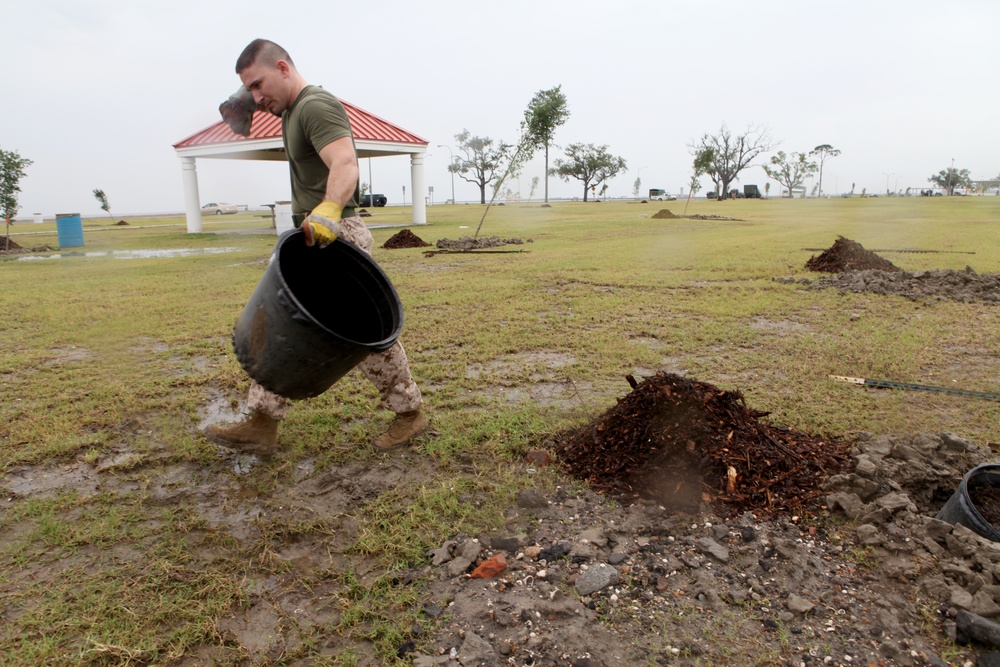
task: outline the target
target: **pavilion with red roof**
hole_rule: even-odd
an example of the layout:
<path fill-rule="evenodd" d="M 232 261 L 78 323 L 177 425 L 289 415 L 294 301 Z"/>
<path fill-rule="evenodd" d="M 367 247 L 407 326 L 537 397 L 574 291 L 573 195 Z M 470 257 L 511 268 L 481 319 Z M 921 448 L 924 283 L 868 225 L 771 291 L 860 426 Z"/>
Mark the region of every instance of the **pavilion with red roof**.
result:
<path fill-rule="evenodd" d="M 233 132 L 223 120 L 184 139 L 173 146 L 181 162 L 188 233 L 197 233 L 202 231 L 201 209 L 196 164 L 197 158 L 213 158 L 259 160 L 286 160 L 281 131 L 281 119 L 265 111 L 254 112 L 249 137 L 243 137 Z M 341 99 L 351 124 L 358 158 L 380 157 L 409 154 L 411 166 L 411 192 L 415 194 L 425 192 L 424 157 L 428 144 L 426 140 Z M 413 224 L 426 224 L 426 205 L 423 196 L 413 196 Z"/>

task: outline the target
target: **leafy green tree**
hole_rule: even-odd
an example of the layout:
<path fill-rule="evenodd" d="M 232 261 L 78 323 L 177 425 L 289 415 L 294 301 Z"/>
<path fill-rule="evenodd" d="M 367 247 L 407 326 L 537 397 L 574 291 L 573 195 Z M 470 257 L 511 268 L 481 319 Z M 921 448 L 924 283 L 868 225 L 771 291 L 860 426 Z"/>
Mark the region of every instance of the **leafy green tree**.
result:
<path fill-rule="evenodd" d="M 637 177 L 633 185 L 633 198 L 638 200 L 641 187 L 641 178 Z"/>
<path fill-rule="evenodd" d="M 521 125 L 524 140 L 534 149 L 544 148 L 545 164 L 545 176 L 544 201 L 548 203 L 549 150 L 556 128 L 564 124 L 570 115 L 568 110 L 566 97 L 561 91 L 561 85 L 550 89 L 538 91 L 530 101 L 524 113 L 524 119 Z"/>
<path fill-rule="evenodd" d="M 719 200 L 729 197 L 729 185 L 735 181 L 740 172 L 747 168 L 757 156 L 772 149 L 773 145 L 766 128 L 749 126 L 744 133 L 734 135 L 724 123 L 717 135 L 705 134 L 697 141 L 688 146 L 694 158 L 695 174 L 708 175 L 715 185 Z"/>
<path fill-rule="evenodd" d="M 20 190 L 20 181 L 25 175 L 25 169 L 33 163 L 30 159 L 22 158 L 17 151 L 8 151 L 0 149 L 0 209 L 8 223 L 17 215 L 19 209 L 18 196 Z"/>
<path fill-rule="evenodd" d="M 955 187 L 961 187 L 968 188 L 972 186 L 970 173 L 968 169 L 957 170 L 953 167 L 949 167 L 948 169 L 942 170 L 937 174 L 930 177 L 928 181 L 933 183 L 947 190 L 949 196 L 954 195 Z"/>
<path fill-rule="evenodd" d="M 818 192 L 817 196 L 821 198 L 823 193 L 822 189 L 823 169 L 825 161 L 840 155 L 841 151 L 828 144 L 824 144 L 816 147 L 810 152 L 810 155 L 817 156 L 819 160 Z"/>
<path fill-rule="evenodd" d="M 94 189 L 93 194 L 100 204 L 100 208 L 104 211 L 108 213 L 114 223 L 114 218 L 111 213 L 109 202 L 107 197 L 103 190 L 98 189 Z"/>
<path fill-rule="evenodd" d="M 789 197 L 793 197 L 793 191 L 802 187 L 805 178 L 818 170 L 818 165 L 814 162 L 808 162 L 808 154 L 795 152 L 788 156 L 781 150 L 770 159 L 771 165 L 766 165 L 762 167 L 769 177 L 787 188 Z"/>
<path fill-rule="evenodd" d="M 459 149 L 465 156 L 459 156 L 449 165 L 448 170 L 466 181 L 479 186 L 481 195 L 481 204 L 486 204 L 486 186 L 490 183 L 496 181 L 499 188 L 502 178 L 508 171 L 513 158 L 512 151 L 513 146 L 500 141 L 495 144 L 492 138 L 473 136 L 466 129 L 455 136 Z"/>
<path fill-rule="evenodd" d="M 569 145 L 565 151 L 567 160 L 557 159 L 551 173 L 558 176 L 565 181 L 573 179 L 581 181 L 583 185 L 584 195 L 583 200 L 588 202 L 588 193 L 591 188 L 595 188 L 618 174 L 627 170 L 626 162 L 623 158 L 611 155 L 607 150 L 607 144 L 598 147 L 593 144 L 574 143 Z"/>

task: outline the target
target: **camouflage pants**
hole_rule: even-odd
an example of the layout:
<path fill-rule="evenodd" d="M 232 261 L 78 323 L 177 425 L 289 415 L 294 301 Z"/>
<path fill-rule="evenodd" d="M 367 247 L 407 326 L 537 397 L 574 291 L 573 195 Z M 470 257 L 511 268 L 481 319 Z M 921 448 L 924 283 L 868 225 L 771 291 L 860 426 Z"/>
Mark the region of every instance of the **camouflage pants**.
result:
<path fill-rule="evenodd" d="M 401 343 L 397 342 L 394 346 L 383 352 L 373 353 L 357 366 L 380 392 L 382 407 L 400 414 L 418 409 L 422 403 L 421 393 L 411 375 L 407 356 Z M 253 380 L 248 394 L 248 406 L 251 410 L 263 413 L 275 419 L 282 419 L 290 408 L 288 399 L 267 390 Z M 374 240 L 369 230 L 359 216 L 341 219 L 341 238 L 355 245 L 366 253 L 371 254 Z"/>

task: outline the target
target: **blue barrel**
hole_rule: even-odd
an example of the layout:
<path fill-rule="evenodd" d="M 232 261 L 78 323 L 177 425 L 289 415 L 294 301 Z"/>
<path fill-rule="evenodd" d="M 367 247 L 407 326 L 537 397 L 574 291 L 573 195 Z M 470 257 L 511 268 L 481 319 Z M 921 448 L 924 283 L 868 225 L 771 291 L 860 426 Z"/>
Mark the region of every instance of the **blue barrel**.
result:
<path fill-rule="evenodd" d="M 266 270 L 236 323 L 233 339 L 237 359 L 248 375 L 268 390 L 290 399 L 308 398 L 324 392 L 371 353 L 387 350 L 395 344 L 403 326 L 403 311 L 397 292 L 383 271 L 368 254 L 340 238 L 325 248 L 306 247 L 302 229 L 294 229 L 281 234 Z"/>
<path fill-rule="evenodd" d="M 84 240 L 81 216 L 78 212 L 73 214 L 56 214 L 56 221 L 59 248 L 78 247 L 84 245 Z"/>

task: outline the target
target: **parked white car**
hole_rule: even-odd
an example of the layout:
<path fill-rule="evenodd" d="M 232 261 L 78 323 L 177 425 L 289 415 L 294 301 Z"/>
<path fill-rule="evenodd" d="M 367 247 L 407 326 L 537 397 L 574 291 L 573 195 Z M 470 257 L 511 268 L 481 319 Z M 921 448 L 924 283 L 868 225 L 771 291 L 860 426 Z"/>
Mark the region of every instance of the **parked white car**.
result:
<path fill-rule="evenodd" d="M 208 203 L 203 206 L 202 209 L 203 214 L 213 214 L 217 215 L 228 214 L 235 214 L 239 211 L 236 205 L 225 203 Z"/>

